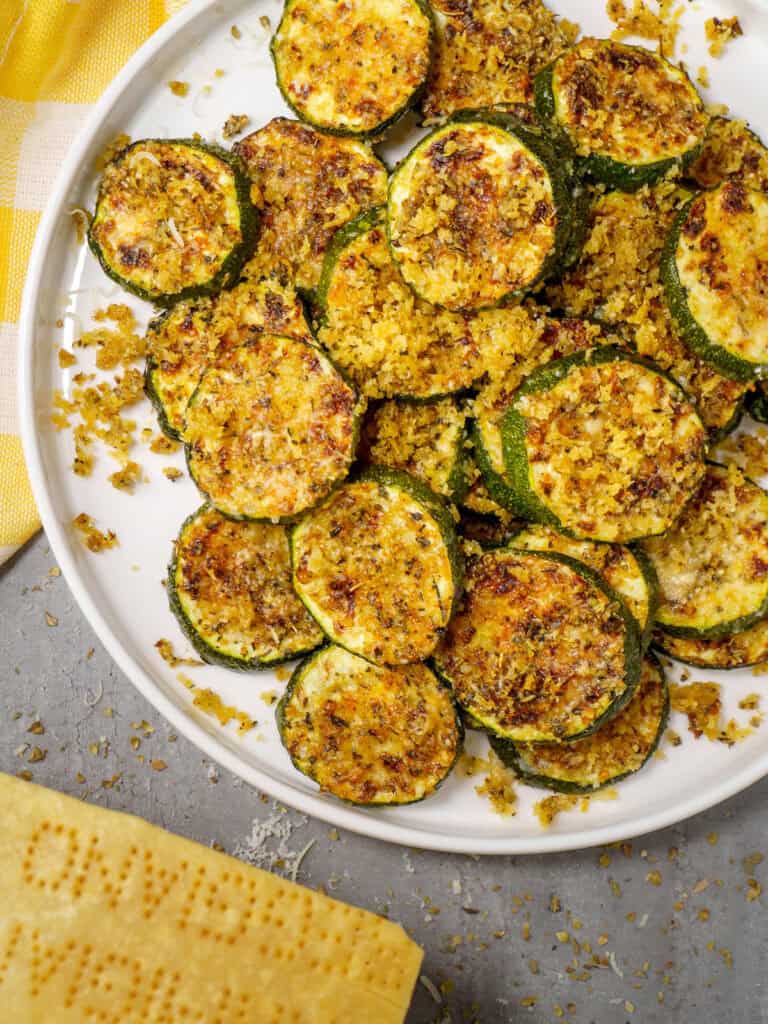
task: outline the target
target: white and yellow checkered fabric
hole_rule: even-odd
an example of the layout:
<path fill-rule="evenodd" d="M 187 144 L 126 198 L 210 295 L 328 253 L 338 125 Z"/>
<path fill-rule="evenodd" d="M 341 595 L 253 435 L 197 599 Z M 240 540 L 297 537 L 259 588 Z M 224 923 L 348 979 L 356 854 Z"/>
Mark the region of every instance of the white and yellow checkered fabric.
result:
<path fill-rule="evenodd" d="M 169 16 L 182 7 L 186 0 L 0 0 L 0 564 L 4 561 L 40 527 L 24 464 L 17 420 L 15 364 L 20 303 L 29 256 L 38 222 L 62 159 L 94 103 L 127 59 Z"/>

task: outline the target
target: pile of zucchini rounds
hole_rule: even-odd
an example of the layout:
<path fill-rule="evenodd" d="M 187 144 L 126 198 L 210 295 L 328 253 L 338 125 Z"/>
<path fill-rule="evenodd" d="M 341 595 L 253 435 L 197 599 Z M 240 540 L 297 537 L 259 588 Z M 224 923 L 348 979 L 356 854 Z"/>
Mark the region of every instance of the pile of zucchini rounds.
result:
<path fill-rule="evenodd" d="M 281 738 L 295 766 L 335 797 L 363 805 L 407 804 L 432 794 L 456 764 L 466 727 L 485 731 L 501 760 L 532 785 L 589 793 L 639 770 L 651 756 L 665 728 L 669 701 L 664 672 L 650 644 L 689 664 L 731 669 L 768 658 L 768 494 L 741 470 L 713 462 L 701 409 L 678 381 L 638 353 L 621 325 L 569 318 L 546 306 L 541 288 L 578 269 L 591 199 L 613 191 L 627 193 L 685 176 L 708 142 L 709 117 L 685 72 L 646 49 L 585 37 L 537 71 L 527 104 L 454 110 L 418 142 L 390 174 L 372 148 L 407 110 L 418 109 L 451 19 L 422 0 L 288 0 L 271 47 L 279 88 L 299 121 L 279 117 L 227 150 L 196 140 L 141 140 L 123 148 L 104 170 L 88 241 L 108 275 L 162 310 L 149 325 L 146 387 L 165 433 L 185 443 L 189 471 L 206 501 L 180 528 L 167 578 L 171 608 L 202 658 L 240 670 L 256 670 L 301 657 L 276 711 Z M 670 314 L 684 344 L 725 378 L 756 384 L 768 367 L 768 196 L 732 173 L 693 190 L 672 227 L 659 269 Z"/>

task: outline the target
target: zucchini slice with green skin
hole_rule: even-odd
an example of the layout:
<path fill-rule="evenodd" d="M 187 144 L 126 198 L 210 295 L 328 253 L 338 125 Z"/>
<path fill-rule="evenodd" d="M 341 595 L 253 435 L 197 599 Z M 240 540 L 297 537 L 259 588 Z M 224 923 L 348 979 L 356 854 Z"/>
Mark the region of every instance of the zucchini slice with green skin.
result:
<path fill-rule="evenodd" d="M 510 546 L 532 551 L 554 551 L 568 556 L 586 565 L 600 575 L 612 590 L 620 596 L 635 619 L 641 632 L 642 645 L 644 649 L 648 646 L 653 626 L 657 601 L 655 578 L 649 561 L 642 553 L 638 553 L 623 545 L 575 540 L 543 526 L 531 526 L 524 529 L 511 540 Z"/>
<path fill-rule="evenodd" d="M 388 401 L 367 410 L 361 431 L 359 458 L 364 465 L 376 464 L 407 472 L 423 482 L 434 492 L 455 502 L 461 501 L 468 489 L 466 411 L 455 399 L 446 398 L 434 402 L 412 403 L 401 401 Z"/>
<path fill-rule="evenodd" d="M 460 708 L 489 733 L 518 742 L 559 742 L 586 737 L 615 715 L 630 700 L 640 675 L 641 651 L 639 628 L 619 596 L 592 570 L 575 560 L 558 553 L 509 549 L 486 552 L 468 567 L 466 597 L 432 658 L 438 672 L 452 686 Z"/>
<path fill-rule="evenodd" d="M 528 518 L 584 539 L 622 543 L 662 533 L 674 523 L 704 475 L 705 430 L 692 403 L 680 387 L 657 367 L 623 349 L 607 346 L 573 354 L 532 372 L 517 391 L 501 422 L 505 464 L 518 502 Z"/>
<path fill-rule="evenodd" d="M 473 0 L 471 6 L 451 0 L 432 0 L 436 26 L 436 52 L 422 105 L 424 123 L 430 124 L 454 114 L 459 109 L 510 106 L 529 118 L 533 112 L 530 106 L 533 96 L 533 74 L 574 41 L 577 28 L 559 19 L 541 0 L 517 2 L 512 6 L 504 0 Z"/>
<path fill-rule="evenodd" d="M 768 618 L 764 618 L 746 629 L 720 639 L 710 639 L 698 637 L 680 637 L 672 636 L 659 630 L 654 635 L 653 642 L 655 647 L 671 657 L 692 666 L 717 670 L 729 670 L 765 664 L 768 660 Z"/>
<path fill-rule="evenodd" d="M 387 207 L 387 229 L 393 256 L 405 281 L 427 302 L 452 310 L 488 308 L 530 291 L 557 268 L 571 239 L 573 228 L 571 163 L 558 154 L 544 131 L 521 123 L 508 114 L 490 111 L 465 111 L 418 142 L 390 177 Z"/>
<path fill-rule="evenodd" d="M 286 0 L 283 15 L 270 45 L 278 86 L 286 102 L 304 122 L 332 134 L 367 137 L 380 135 L 418 101 L 426 83 L 432 56 L 434 27 L 430 6 L 422 0 L 351 0 L 343 5 L 334 0 Z"/>
<path fill-rule="evenodd" d="M 727 179 L 739 181 L 747 188 L 768 193 L 768 151 L 759 138 L 743 121 L 733 120 L 723 116 L 716 116 L 710 120 L 702 149 L 697 158 L 687 169 L 687 175 L 700 189 L 713 189 Z"/>
<path fill-rule="evenodd" d="M 95 213 L 88 232 L 88 242 L 106 274 L 126 289 L 158 306 L 169 306 L 180 300 L 213 293 L 234 283 L 244 262 L 252 250 L 258 233 L 258 214 L 250 199 L 250 183 L 238 158 L 218 147 L 193 140 L 174 139 L 162 140 L 145 139 L 127 146 L 105 167 L 98 191 Z"/>
<path fill-rule="evenodd" d="M 240 670 L 265 668 L 307 653 L 321 644 L 325 637 L 293 590 L 288 536 L 285 526 L 229 520 L 208 506 L 202 506 L 185 521 L 178 535 L 168 573 L 167 587 L 170 605 L 188 639 L 205 661 Z"/>
<path fill-rule="evenodd" d="M 725 378 L 689 348 L 679 336 L 663 298 L 660 274 L 662 254 L 672 225 L 681 208 L 691 197 L 691 192 L 666 179 L 651 188 L 645 187 L 634 193 L 592 191 L 593 200 L 588 217 L 588 236 L 580 261 L 561 280 L 547 288 L 546 295 L 550 305 L 563 310 L 570 316 L 594 317 L 607 327 L 625 333 L 638 354 L 652 360 L 673 377 L 695 399 L 701 417 L 711 436 L 718 436 L 738 414 L 747 384 Z"/>
<path fill-rule="evenodd" d="M 170 438 L 181 439 L 187 405 L 198 385 L 203 372 L 220 351 L 243 343 L 260 331 L 312 341 L 312 335 L 300 300 L 289 283 L 276 277 L 261 277 L 242 281 L 230 290 L 222 291 L 218 295 L 180 303 L 151 322 L 147 333 L 148 349 L 144 389 L 157 410 L 160 427 Z"/>
<path fill-rule="evenodd" d="M 746 408 L 750 416 L 756 421 L 762 423 L 768 423 L 768 397 L 763 383 L 759 382 L 754 390 L 748 394 L 746 401 Z"/>
<path fill-rule="evenodd" d="M 184 434 L 190 475 L 213 506 L 233 519 L 288 521 L 320 502 L 345 478 L 354 459 L 364 404 L 320 349 L 299 339 L 262 333 L 243 345 L 221 352 L 204 373 L 187 407 Z"/>
<path fill-rule="evenodd" d="M 726 466 L 709 463 L 700 487 L 666 535 L 645 541 L 641 546 L 656 570 L 659 588 L 659 603 L 656 616 L 658 628 L 674 636 L 716 639 L 747 629 L 768 615 L 768 494 L 734 465 Z"/>
<path fill-rule="evenodd" d="M 304 660 L 296 669 L 276 710 L 279 735 L 296 768 L 319 784 L 321 790 L 347 802 L 370 806 L 380 806 L 415 803 L 432 794 L 450 773 L 463 747 L 463 728 L 450 690 L 423 663 L 396 668 L 380 667 L 333 644 Z"/>
<path fill-rule="evenodd" d="M 519 323 L 511 325 L 516 334 L 524 334 L 524 345 L 507 343 L 499 348 L 503 353 L 500 366 L 495 366 L 489 361 L 488 379 L 475 398 L 473 404 L 473 419 L 470 430 L 475 460 L 482 473 L 489 494 L 501 506 L 521 515 L 523 511 L 518 503 L 505 466 L 500 422 L 512 397 L 522 382 L 538 367 L 570 354 L 606 343 L 610 340 L 599 325 L 575 318 L 556 319 L 545 317 L 538 321 L 532 333 L 521 331 Z M 484 313 L 482 317 L 487 318 L 491 315 L 501 316 L 514 311 L 500 310 L 492 314 Z"/>
<path fill-rule="evenodd" d="M 569 743 L 517 744 L 491 737 L 491 746 L 500 759 L 525 783 L 565 793 L 589 793 L 617 783 L 640 770 L 654 753 L 665 731 L 669 713 L 669 694 L 663 668 L 653 655 L 646 655 L 643 661 L 640 679 L 636 692 L 625 708 L 588 738 Z"/>
<path fill-rule="evenodd" d="M 422 483 L 405 473 L 380 467 L 372 467 L 362 472 L 358 479 L 339 488 L 323 506 L 306 516 L 293 530 L 291 542 L 294 586 L 307 608 L 332 641 L 377 664 L 399 665 L 422 660 L 430 655 L 448 623 L 461 586 L 462 563 L 450 512 L 446 504 Z"/>
<path fill-rule="evenodd" d="M 259 249 L 289 267 L 297 288 L 304 292 L 312 292 L 318 284 L 325 252 L 334 232 L 365 210 L 386 202 L 387 170 L 367 142 L 330 136 L 297 121 L 279 117 L 239 141 L 234 147 L 250 177 L 263 215 Z"/>
<path fill-rule="evenodd" d="M 682 337 L 690 348 L 724 375 L 738 381 L 746 381 L 768 374 L 768 293 L 765 268 L 768 257 L 768 194 L 747 190 L 740 182 L 728 181 L 714 190 L 696 195 L 681 211 L 672 228 L 662 257 L 662 275 L 668 307 Z"/>
<path fill-rule="evenodd" d="M 568 134 L 583 170 L 599 181 L 627 192 L 656 182 L 674 169 L 685 167 L 699 152 L 708 122 L 702 101 L 687 75 L 659 55 L 643 48 L 590 37 L 583 39 L 537 74 L 534 85 L 535 106 L 542 120 L 554 122 Z"/>
<path fill-rule="evenodd" d="M 387 245 L 383 208 L 362 214 L 336 233 L 327 251 L 317 295 L 320 323 L 318 339 L 345 373 L 370 398 L 430 399 L 466 390 L 481 376 L 484 368 L 481 347 L 473 335 L 469 316 L 437 309 L 417 298 L 402 280 Z"/>

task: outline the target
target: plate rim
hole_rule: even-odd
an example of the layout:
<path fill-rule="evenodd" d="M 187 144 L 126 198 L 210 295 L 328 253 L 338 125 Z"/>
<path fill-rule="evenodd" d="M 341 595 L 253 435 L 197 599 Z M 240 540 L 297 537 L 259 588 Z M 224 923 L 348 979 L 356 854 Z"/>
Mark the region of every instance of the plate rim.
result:
<path fill-rule="evenodd" d="M 663 810 L 646 813 L 629 824 L 607 824 L 595 829 L 573 829 L 566 833 L 542 830 L 541 835 L 480 837 L 460 836 L 398 824 L 375 816 L 374 812 L 326 800 L 319 793 L 305 792 L 241 760 L 236 753 L 169 698 L 126 649 L 102 615 L 72 555 L 73 542 L 59 522 L 47 484 L 36 426 L 32 368 L 36 313 L 49 243 L 58 225 L 64 202 L 80 171 L 83 160 L 113 106 L 137 77 L 177 34 L 215 9 L 227 16 L 221 0 L 190 0 L 189 4 L 160 27 L 129 59 L 95 104 L 61 166 L 39 224 L 27 269 L 18 328 L 18 399 L 20 431 L 26 465 L 42 525 L 75 600 L 104 647 L 134 687 L 195 747 L 248 783 L 290 807 L 325 822 L 365 836 L 408 847 L 449 853 L 491 855 L 529 855 L 581 850 L 643 835 L 681 822 L 724 801 L 768 775 L 768 752 L 714 787 Z"/>

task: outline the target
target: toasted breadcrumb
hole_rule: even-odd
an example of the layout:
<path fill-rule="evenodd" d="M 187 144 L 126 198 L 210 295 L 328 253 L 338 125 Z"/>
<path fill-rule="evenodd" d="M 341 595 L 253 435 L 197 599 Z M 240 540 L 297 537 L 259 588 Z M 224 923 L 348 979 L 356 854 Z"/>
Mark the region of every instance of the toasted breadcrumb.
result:
<path fill-rule="evenodd" d="M 77 361 L 75 356 L 67 350 L 62 348 L 58 353 L 58 366 L 63 369 L 68 368 L 76 364 Z"/>
<path fill-rule="evenodd" d="M 140 465 L 133 461 L 128 461 L 122 469 L 111 474 L 107 477 L 114 488 L 132 493 L 135 486 L 142 478 L 142 473 Z"/>
<path fill-rule="evenodd" d="M 101 171 L 126 147 L 131 143 L 131 136 L 122 132 L 114 138 L 111 142 L 107 144 L 96 160 L 96 170 Z"/>
<path fill-rule="evenodd" d="M 680 19 L 685 7 L 676 0 L 657 0 L 658 13 L 654 13 L 643 0 L 634 0 L 630 11 L 623 0 L 608 0 L 606 10 L 609 17 L 617 26 L 610 35 L 612 39 L 619 41 L 629 36 L 637 36 L 655 41 L 658 45 L 660 53 L 668 58 L 674 56 L 677 38 L 680 28 Z"/>
<path fill-rule="evenodd" d="M 517 795 L 515 789 L 515 775 L 503 763 L 494 752 L 490 751 L 487 763 L 488 773 L 482 783 L 475 787 L 475 791 L 481 796 L 487 797 L 494 812 L 501 816 L 510 817 L 516 814 Z"/>
<path fill-rule="evenodd" d="M 697 82 L 704 88 L 709 88 L 710 84 L 709 72 L 706 66 L 701 66 L 699 67 L 697 75 Z"/>
<path fill-rule="evenodd" d="M 189 91 L 189 83 L 177 80 L 168 81 L 168 86 L 173 95 L 183 98 L 187 96 Z"/>
<path fill-rule="evenodd" d="M 85 513 L 81 513 L 73 519 L 73 525 L 80 534 L 83 542 L 88 549 L 95 553 L 114 547 L 119 543 L 116 534 L 109 529 L 105 534 L 96 527 L 92 518 Z"/>
<path fill-rule="evenodd" d="M 172 482 L 174 482 L 183 476 L 183 472 L 175 467 L 164 467 L 162 470 L 163 475 Z"/>
<path fill-rule="evenodd" d="M 170 667 L 175 668 L 180 665 L 195 666 L 201 666 L 205 663 L 197 659 L 180 657 L 175 654 L 172 642 L 164 638 L 160 638 L 154 645 L 162 658 Z"/>
<path fill-rule="evenodd" d="M 152 440 L 149 446 L 151 452 L 158 454 L 173 454 L 180 448 L 180 443 L 161 434 L 157 434 Z"/>
<path fill-rule="evenodd" d="M 710 44 L 709 51 L 711 56 L 717 58 L 721 56 L 728 42 L 742 35 L 743 31 L 738 18 L 734 17 L 723 19 L 715 17 L 707 19 L 705 23 L 705 35 Z"/>
<path fill-rule="evenodd" d="M 539 822 L 543 828 L 549 828 L 554 821 L 559 813 L 573 809 L 579 802 L 579 798 L 575 796 L 563 794 L 557 794 L 545 798 L 537 802 L 534 806 L 534 812 Z"/>
<path fill-rule="evenodd" d="M 222 134 L 225 139 L 229 139 L 243 132 L 250 123 L 250 119 L 248 115 L 242 114 L 238 115 L 232 114 L 226 120 L 222 130 Z"/>

